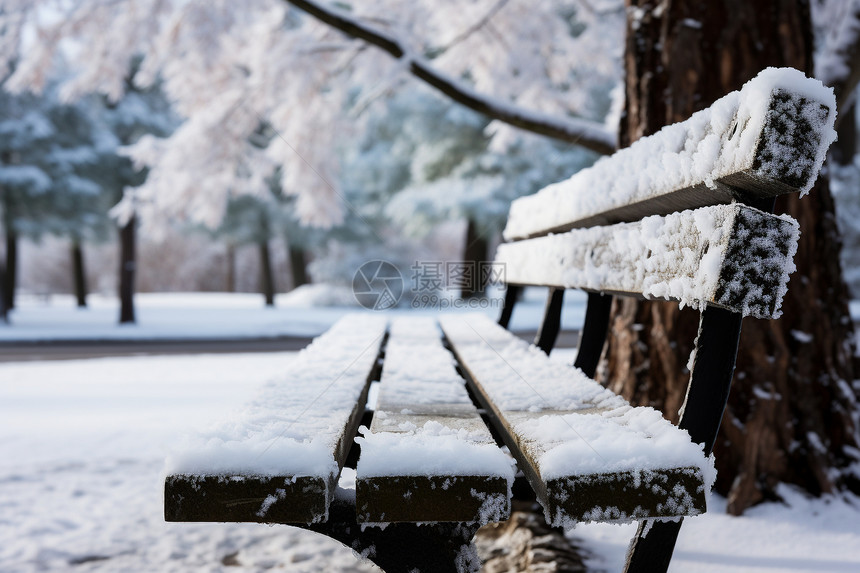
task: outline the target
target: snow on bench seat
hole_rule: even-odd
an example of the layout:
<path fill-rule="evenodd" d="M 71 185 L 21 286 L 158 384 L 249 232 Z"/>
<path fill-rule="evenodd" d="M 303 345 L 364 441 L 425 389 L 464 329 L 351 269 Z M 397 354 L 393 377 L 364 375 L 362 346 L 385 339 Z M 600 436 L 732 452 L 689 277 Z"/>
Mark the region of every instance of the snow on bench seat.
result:
<path fill-rule="evenodd" d="M 704 457 L 702 446 L 691 442 L 688 434 L 674 426 L 651 407 L 630 407 L 625 400 L 586 377 L 580 370 L 551 361 L 537 348 L 531 347 L 484 316 L 471 315 L 446 315 L 440 318 L 441 327 L 474 388 L 479 399 L 498 421 L 500 431 L 543 506 L 548 523 L 554 526 L 569 527 L 580 521 L 627 521 L 640 518 L 696 515 L 705 511 L 705 499 L 715 474 L 711 459 Z"/>
<path fill-rule="evenodd" d="M 232 420 L 189 440 L 167 460 L 165 487 L 165 520 L 170 521 L 243 521 L 277 523 L 311 523 L 325 521 L 338 478 L 364 410 L 368 389 L 386 329 L 386 320 L 378 316 L 357 314 L 345 317 L 296 356 L 282 377 L 267 384 L 259 396 Z"/>
<path fill-rule="evenodd" d="M 565 233 L 499 245 L 496 262 L 505 264 L 506 281 L 510 284 L 539 285 L 582 289 L 607 293 L 671 299 L 701 310 L 709 303 L 757 318 L 775 318 L 779 316 L 782 299 L 787 289 L 789 274 L 795 270 L 793 260 L 799 236 L 799 225 L 788 216 L 776 216 L 739 204 L 713 206 L 662 216 L 652 216 L 637 222 L 573 230 Z"/>
<path fill-rule="evenodd" d="M 757 197 L 767 197 L 790 192 L 807 192 L 814 183 L 829 146 L 835 139 L 835 99 L 831 89 L 793 69 L 767 68 L 737 91 L 729 94 L 685 121 L 665 127 L 656 134 L 643 138 L 566 180 L 549 186 L 534 195 L 513 201 L 504 235 L 506 240 L 516 240 L 577 228 L 637 220 L 646 216 L 730 202 L 738 192 Z"/>
<path fill-rule="evenodd" d="M 363 523 L 412 522 L 474 522 L 485 523 L 507 519 L 510 509 L 510 490 L 513 480 L 513 460 L 499 449 L 468 395 L 464 380 L 456 373 L 453 356 L 442 346 L 441 333 L 434 319 L 427 317 L 394 319 L 386 348 L 378 400 L 370 430 L 362 429 L 361 452 L 357 467 L 356 502 L 358 521 Z"/>

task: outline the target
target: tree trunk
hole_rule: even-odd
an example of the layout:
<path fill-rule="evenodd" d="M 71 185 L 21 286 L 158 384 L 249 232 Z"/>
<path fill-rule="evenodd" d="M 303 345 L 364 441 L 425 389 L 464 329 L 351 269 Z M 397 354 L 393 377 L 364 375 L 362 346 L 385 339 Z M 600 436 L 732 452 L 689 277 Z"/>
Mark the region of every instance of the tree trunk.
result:
<path fill-rule="evenodd" d="M 8 322 L 8 318 L 7 311 L 5 303 L 5 290 L 4 292 L 5 284 L 5 263 L 0 263 L 0 319 L 4 322 Z"/>
<path fill-rule="evenodd" d="M 263 241 L 259 243 L 260 270 L 260 288 L 265 297 L 265 302 L 266 306 L 274 306 L 274 302 L 275 288 L 271 260 L 271 255 L 268 241 Z"/>
<path fill-rule="evenodd" d="M 825 178 L 802 202 L 796 195 L 779 199 L 776 209 L 798 219 L 802 232 L 796 262 L 799 269 L 791 279 L 784 303 L 784 315 L 779 321 L 744 320 L 733 389 L 715 448 L 718 476 L 716 490 L 729 498 L 728 512 L 736 514 L 763 500 L 777 498 L 775 487 L 780 482 L 794 483 L 815 494 L 852 484 L 846 468 L 852 461 L 845 447 L 858 447 L 858 434 L 852 415 L 857 409 L 853 364 L 853 328 L 847 311 L 848 296 L 838 259 L 839 243 L 831 195 Z M 766 66 L 791 66 L 811 74 L 812 37 L 808 4 L 802 0 L 724 0 L 709 2 L 665 2 L 659 5 L 645 0 L 628 0 L 628 33 L 625 59 L 627 102 L 621 125 L 621 140 L 624 145 L 659 130 L 663 125 L 683 120 L 750 79 Z M 679 310 L 675 303 L 625 301 L 615 304 L 602 372 L 605 383 L 635 403 L 659 407 L 670 420 L 677 421 L 689 376 L 686 366 L 696 331 L 697 313 Z"/>
<path fill-rule="evenodd" d="M 3 288 L 4 306 L 7 311 L 14 308 L 17 283 L 18 235 L 14 230 L 8 229 L 6 235 L 6 264 L 5 275 L 3 281 Z"/>
<path fill-rule="evenodd" d="M 226 262 L 225 292 L 232 293 L 236 291 L 236 247 L 232 244 L 227 244 L 226 247 L 226 256 L 225 254 Z"/>
<path fill-rule="evenodd" d="M 133 216 L 120 230 L 120 256 L 119 279 L 120 315 L 119 320 L 120 324 L 136 323 L 134 305 L 134 285 L 136 266 L 136 251 L 135 247 L 136 217 Z"/>
<path fill-rule="evenodd" d="M 307 266 L 307 257 L 304 249 L 287 245 L 288 249 L 291 275 L 292 281 L 292 288 L 296 288 L 308 283 Z"/>
<path fill-rule="evenodd" d="M 830 160 L 841 166 L 847 166 L 851 165 L 857 152 L 856 100 L 850 104 L 846 109 L 839 109 L 838 112 L 841 119 L 837 129 L 838 137 L 837 141 L 831 146 L 830 153 Z"/>
<path fill-rule="evenodd" d="M 467 225 L 466 240 L 464 248 L 462 281 L 458 282 L 461 287 L 461 298 L 465 299 L 483 295 L 486 284 L 486 279 L 484 266 L 489 262 L 488 256 L 489 242 L 479 231 L 478 225 L 470 219 Z"/>
<path fill-rule="evenodd" d="M 73 286 L 78 308 L 84 308 L 87 306 L 86 302 L 87 290 L 83 252 L 79 239 L 73 239 L 71 249 L 73 276 Z"/>

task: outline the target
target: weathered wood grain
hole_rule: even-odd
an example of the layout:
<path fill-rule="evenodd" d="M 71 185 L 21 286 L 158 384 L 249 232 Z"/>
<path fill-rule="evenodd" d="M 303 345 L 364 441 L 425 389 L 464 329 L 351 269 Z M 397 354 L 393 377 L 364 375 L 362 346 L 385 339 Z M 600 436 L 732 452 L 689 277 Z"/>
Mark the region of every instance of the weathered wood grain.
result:
<path fill-rule="evenodd" d="M 167 521 L 262 522 L 269 523 L 318 523 L 326 521 L 338 479 L 364 413 L 370 384 L 378 375 L 377 359 L 385 332 L 385 320 L 353 317 L 346 317 L 297 356 L 284 380 L 272 383 L 231 423 L 195 438 L 168 470 L 164 486 L 164 516 Z M 208 450 L 202 458 L 195 450 Z"/>
<path fill-rule="evenodd" d="M 833 100 L 821 101 L 781 88 L 773 90 L 763 109 L 746 109 L 758 98 L 746 98 L 734 92 L 684 122 L 672 125 L 621 150 L 565 181 L 551 185 L 536 194 L 518 199 L 512 204 L 505 233 L 506 240 L 517 240 L 586 227 L 633 221 L 646 217 L 730 202 L 740 198 L 742 202 L 807 190 L 816 179 L 825 151 L 830 144 L 828 125 L 832 127 L 835 113 Z M 734 121 L 723 121 L 727 109 L 734 109 Z"/>
<path fill-rule="evenodd" d="M 788 275 L 795 269 L 792 260 L 797 248 L 798 233 L 797 224 L 792 220 L 762 212 L 740 204 L 732 204 L 702 208 L 636 222 L 573 230 L 566 233 L 500 245 L 495 262 L 505 265 L 506 280 L 509 284 L 575 288 L 607 294 L 676 300 L 698 309 L 710 304 L 759 318 L 778 317 L 782 298 L 787 289 Z"/>
<path fill-rule="evenodd" d="M 577 425 L 572 416 L 592 417 L 587 422 L 617 424 L 622 431 L 620 437 L 633 447 L 648 448 L 655 435 L 641 429 L 623 428 L 632 409 L 621 399 L 593 382 L 582 384 L 583 374 L 572 368 L 551 363 L 545 355 L 524 349 L 525 343 L 482 316 L 447 315 L 440 320 L 444 332 L 478 399 L 491 415 L 492 420 L 535 492 L 549 523 L 558 526 L 570 526 L 579 521 L 621 521 L 649 517 L 669 517 L 698 514 L 705 510 L 705 488 L 702 468 L 694 463 L 643 469 L 632 461 L 624 468 L 625 462 L 613 458 L 598 445 L 582 461 L 589 471 L 574 471 L 568 475 L 547 475 L 544 466 L 551 450 L 564 445 L 565 438 L 557 436 L 545 441 L 536 439 L 527 429 L 531 423 L 555 418 L 563 424 Z M 655 431 L 684 433 L 662 419 Z M 551 388 L 560 388 L 566 375 L 571 388 L 561 396 Z M 688 442 L 693 461 L 699 449 Z M 546 360 L 545 367 L 536 369 L 534 360 Z M 583 397 L 571 399 L 572 393 L 581 392 Z"/>
<path fill-rule="evenodd" d="M 357 468 L 356 491 L 357 521 L 364 523 L 416 522 L 486 522 L 507 519 L 510 509 L 510 483 L 513 473 L 468 395 L 464 380 L 456 373 L 453 356 L 442 346 L 441 333 L 433 319 L 395 319 L 386 348 L 379 395 L 372 423 L 361 444 L 362 452 Z M 465 460 L 450 456 L 451 447 L 462 455 L 486 455 L 489 448 L 505 467 L 502 473 L 492 468 L 463 468 Z M 413 459 L 408 464 L 397 460 L 398 452 L 404 452 Z M 393 451 L 383 449 L 389 442 L 399 449 Z"/>

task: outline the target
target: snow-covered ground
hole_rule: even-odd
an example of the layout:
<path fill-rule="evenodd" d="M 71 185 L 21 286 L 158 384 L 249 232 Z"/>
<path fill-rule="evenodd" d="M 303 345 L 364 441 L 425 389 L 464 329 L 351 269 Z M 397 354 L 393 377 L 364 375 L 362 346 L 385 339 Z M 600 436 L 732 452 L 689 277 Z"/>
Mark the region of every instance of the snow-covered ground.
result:
<path fill-rule="evenodd" d="M 290 571 L 370 571 L 346 549 L 327 538 L 288 527 L 247 524 L 169 524 L 162 522 L 161 474 L 165 455 L 180 435 L 224 418 L 263 382 L 286 371 L 295 353 L 284 353 L 111 358 L 0 364 L 0 540 L 0 571 L 251 571 L 280 568 Z M 860 571 L 860 499 L 810 499 L 786 488 L 786 504 L 763 504 L 739 518 L 725 515 L 725 501 L 715 496 L 711 513 L 687 521 L 681 533 L 671 570 L 739 572 Z M 197 305 L 210 327 L 228 337 L 251 331 L 249 315 L 267 316 L 283 333 L 294 334 L 291 309 L 258 310 L 259 298 L 160 296 L 162 307 L 142 296 L 140 312 L 143 323 L 149 303 L 154 316 L 172 316 L 176 324 L 195 319 L 189 306 Z M 63 329 L 73 338 L 100 337 L 111 328 L 125 333 L 146 327 L 113 328 L 115 305 L 103 311 L 111 326 L 90 327 L 101 309 L 56 308 L 52 325 L 45 308 L 39 329 L 28 302 L 15 311 L 12 327 L 0 326 L 5 339 L 15 339 L 14 332 L 30 322 L 32 338 L 50 338 Z M 571 532 L 591 554 L 589 564 L 597 570 L 618 571 L 633 526 L 583 525 Z M 301 309 L 303 334 L 314 334 L 309 325 L 324 329 L 333 319 L 324 311 Z M 526 301 L 538 310 L 522 312 L 518 327 L 531 328 L 542 304 L 537 294 Z M 558 360 L 571 360 L 574 351 L 563 349 L 553 353 Z M 153 326 L 165 336 L 180 337 L 174 330 Z M 581 302 L 572 302 L 565 316 L 576 314 Z"/>
<path fill-rule="evenodd" d="M 346 548 L 325 537 L 291 528 L 249 524 L 168 524 L 162 520 L 162 470 L 165 454 L 181 435 L 222 418 L 266 379 L 285 372 L 294 353 L 117 358 L 37 363 L 7 363 L 0 366 L 0 548 L 0 571 L 216 571 L 230 555 L 250 571 L 282 566 L 291 571 L 369 571 Z"/>
<path fill-rule="evenodd" d="M 371 312 L 358 307 L 350 292 L 344 293 L 338 289 L 321 287 L 302 290 L 276 297 L 275 307 L 266 308 L 261 295 L 246 293 L 140 293 L 135 297 L 136 325 L 117 325 L 119 313 L 117 298 L 90 294 L 87 309 L 78 309 L 71 295 L 36 296 L 23 294 L 16 299 L 16 307 L 10 314 L 11 327 L 6 327 L 0 321 L 0 341 L 87 340 L 105 340 L 259 338 L 283 336 L 315 336 L 320 334 L 346 313 L 360 311 Z M 517 307 L 510 327 L 515 330 L 534 330 L 539 322 L 544 305 L 545 289 L 527 289 L 525 299 Z M 584 316 L 585 295 L 572 291 L 566 294 L 562 328 L 579 329 Z M 492 299 L 445 311 L 485 312 L 494 318 L 500 311 L 500 299 Z M 394 313 L 417 313 L 432 314 L 436 309 L 413 310 L 407 307 L 387 311 Z M 320 300 L 343 303 L 330 306 L 310 306 L 306 303 Z"/>

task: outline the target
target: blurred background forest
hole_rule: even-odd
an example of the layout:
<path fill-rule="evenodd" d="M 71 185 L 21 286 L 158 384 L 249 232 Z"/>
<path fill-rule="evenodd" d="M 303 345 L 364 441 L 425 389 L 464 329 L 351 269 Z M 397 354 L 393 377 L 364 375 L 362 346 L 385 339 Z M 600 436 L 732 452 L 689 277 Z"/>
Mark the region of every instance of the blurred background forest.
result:
<path fill-rule="evenodd" d="M 140 292 L 179 291 L 263 292 L 267 297 L 311 282 L 348 286 L 361 263 L 374 258 L 391 260 L 407 275 L 418 260 L 491 260 L 511 200 L 575 173 L 600 156 L 585 147 L 524 132 L 466 108 L 412 79 L 395 62 L 367 55 L 375 50 L 337 33 L 284 3 L 258 2 L 246 9 L 222 7 L 207 16 L 195 2 L 160 11 L 144 2 L 134 21 L 162 31 L 148 38 L 81 40 L 81 29 L 129 18 L 118 9 L 95 2 L 78 10 L 49 4 L 26 11 L 12 3 L 1 13 L 8 67 L 0 97 L 0 222 L 4 239 L 0 256 L 5 268 L 3 288 L 7 309 L 14 305 L 15 289 L 32 294 L 75 293 L 83 306 L 86 292 L 115 293 L 120 286 L 121 228 L 137 229 L 134 286 Z M 372 8 L 339 6 L 388 30 L 429 61 L 448 67 L 466 83 L 550 114 L 585 119 L 614 133 L 623 105 L 624 4 L 615 0 L 542 2 L 526 9 L 501 1 L 471 3 L 453 18 L 456 2 L 406 8 L 380 1 Z M 831 166 L 831 180 L 843 242 L 843 270 L 852 292 L 860 294 L 860 161 L 855 157 Z M 817 50 L 822 50 L 847 3 L 813 2 Z M 210 32 L 197 30 L 195 19 L 214 18 Z M 18 55 L 15 38 L 38 54 Z M 858 129 L 853 114 L 841 137 Z M 258 11 L 274 17 L 264 24 L 254 18 Z M 224 35 L 207 44 L 206 33 Z"/>
<path fill-rule="evenodd" d="M 10 6 L 1 13 L 9 66 L 0 103 L 0 179 L 6 307 L 13 307 L 15 291 L 38 294 L 75 293 L 83 305 L 85 292 L 116 293 L 122 281 L 122 229 L 136 229 L 136 291 L 232 291 L 283 292 L 310 282 L 348 286 L 359 265 L 376 257 L 396 263 L 406 277 L 415 261 L 491 260 L 511 200 L 563 178 L 592 163 L 599 155 L 580 146 L 519 131 L 460 105 L 407 77 L 397 64 L 282 3 L 258 2 L 247 8 L 218 7 L 211 15 L 195 3 L 179 3 L 172 14 L 159 14 L 154 5 L 142 23 L 165 30 L 135 46 L 134 39 L 81 40 L 81 28 L 115 26 L 125 15 L 98 3 L 65 14 L 48 3 L 28 11 Z M 450 61 L 463 81 L 561 116 L 583 117 L 599 127 L 618 124 L 624 9 L 619 2 L 545 2 L 529 10 L 503 2 L 473 2 L 454 19 L 448 18 L 457 3 L 445 3 L 422 20 L 423 7 L 407 8 L 392 2 L 390 16 L 371 19 L 407 38 L 409 46 L 435 62 Z M 218 20 L 211 31 L 195 29 L 198 17 Z M 121 76 L 105 79 L 104 68 L 124 67 Z M 40 53 L 14 52 L 12 39 Z M 588 60 L 570 57 L 584 50 L 595 52 Z M 81 58 L 88 51 L 109 62 Z M 218 32 L 220 40 L 207 43 L 206 34 Z M 386 3 L 378 3 L 373 13 L 385 13 Z"/>

